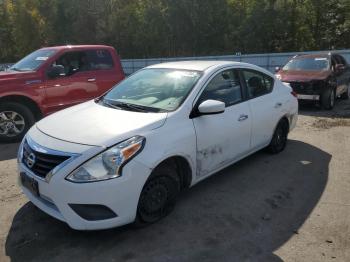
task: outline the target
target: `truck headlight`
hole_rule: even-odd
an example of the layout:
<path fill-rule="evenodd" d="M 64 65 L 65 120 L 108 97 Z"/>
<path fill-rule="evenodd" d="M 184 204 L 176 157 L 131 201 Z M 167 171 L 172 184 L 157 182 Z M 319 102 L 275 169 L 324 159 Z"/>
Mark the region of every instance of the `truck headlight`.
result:
<path fill-rule="evenodd" d="M 121 175 L 121 168 L 136 155 L 142 150 L 145 142 L 145 138 L 141 136 L 135 136 L 122 142 L 107 150 L 94 157 L 82 165 L 65 178 L 72 182 L 92 182 L 110 179 L 118 177 Z"/>

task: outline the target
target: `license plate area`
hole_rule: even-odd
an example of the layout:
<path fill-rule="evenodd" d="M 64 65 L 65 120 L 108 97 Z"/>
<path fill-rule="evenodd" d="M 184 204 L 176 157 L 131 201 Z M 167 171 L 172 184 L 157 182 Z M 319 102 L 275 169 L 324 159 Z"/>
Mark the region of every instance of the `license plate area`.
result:
<path fill-rule="evenodd" d="M 36 196 L 40 196 L 39 190 L 39 186 L 37 181 L 33 178 L 28 176 L 26 173 L 22 172 L 20 174 L 20 179 L 23 186 L 23 187 L 27 188 L 30 192 Z"/>

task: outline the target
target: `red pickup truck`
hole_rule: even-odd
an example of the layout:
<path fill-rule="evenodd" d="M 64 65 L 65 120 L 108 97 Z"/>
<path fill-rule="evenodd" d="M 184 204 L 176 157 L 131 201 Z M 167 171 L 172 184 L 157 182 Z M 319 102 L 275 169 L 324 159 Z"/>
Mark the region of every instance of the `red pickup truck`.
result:
<path fill-rule="evenodd" d="M 0 73 L 0 142 L 12 142 L 20 140 L 31 126 L 42 117 L 67 107 L 98 97 L 124 78 L 124 74 L 119 57 L 113 47 L 98 45 L 81 45 L 77 46 L 62 46 L 42 48 L 30 54 L 12 66 L 6 71 Z"/>

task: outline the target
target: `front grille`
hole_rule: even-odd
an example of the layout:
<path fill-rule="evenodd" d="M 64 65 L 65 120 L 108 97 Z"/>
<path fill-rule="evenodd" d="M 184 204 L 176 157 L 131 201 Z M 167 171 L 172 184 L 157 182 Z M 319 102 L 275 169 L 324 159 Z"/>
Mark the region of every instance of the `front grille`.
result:
<path fill-rule="evenodd" d="M 54 168 L 70 158 L 69 156 L 56 155 L 39 152 L 32 149 L 27 142 L 28 141 L 24 141 L 23 148 L 23 154 L 22 161 L 24 165 L 28 168 L 36 175 L 42 178 L 45 178 L 48 173 L 54 169 Z M 29 159 L 30 161 L 27 160 Z"/>
<path fill-rule="evenodd" d="M 299 82 L 291 82 L 290 84 L 293 90 L 294 91 L 299 94 L 313 94 L 313 90 L 314 91 L 311 83 Z"/>

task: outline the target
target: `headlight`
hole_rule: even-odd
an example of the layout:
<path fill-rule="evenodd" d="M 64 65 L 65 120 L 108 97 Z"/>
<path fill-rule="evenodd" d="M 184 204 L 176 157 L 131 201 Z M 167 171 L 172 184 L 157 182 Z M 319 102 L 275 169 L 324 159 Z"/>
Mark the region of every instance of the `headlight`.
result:
<path fill-rule="evenodd" d="M 275 75 L 277 79 L 281 80 L 281 75 L 279 74 L 277 74 Z"/>
<path fill-rule="evenodd" d="M 283 84 L 289 87 L 291 87 L 290 83 L 288 82 L 282 82 Z"/>
<path fill-rule="evenodd" d="M 22 161 L 23 155 L 23 145 L 25 138 L 23 138 L 22 142 L 20 144 L 17 155 L 17 163 L 23 162 Z"/>
<path fill-rule="evenodd" d="M 141 151 L 143 147 L 145 142 L 145 138 L 141 136 L 135 136 L 125 141 L 120 143 L 113 147 L 105 151 L 91 159 L 76 170 L 71 173 L 66 179 L 73 182 L 91 182 L 105 180 L 115 178 L 121 176 L 121 168 L 137 154 Z"/>

